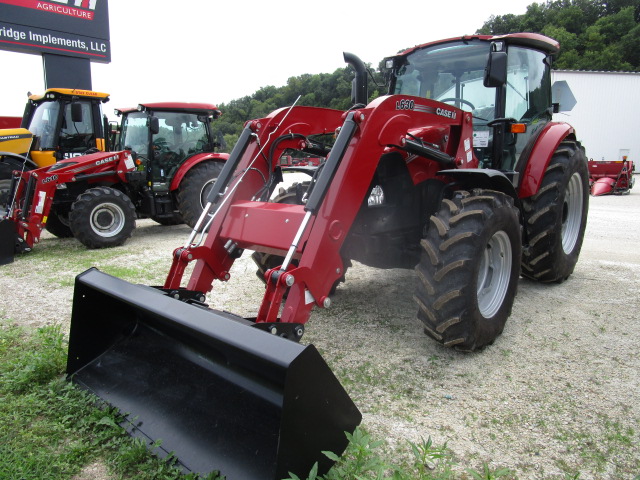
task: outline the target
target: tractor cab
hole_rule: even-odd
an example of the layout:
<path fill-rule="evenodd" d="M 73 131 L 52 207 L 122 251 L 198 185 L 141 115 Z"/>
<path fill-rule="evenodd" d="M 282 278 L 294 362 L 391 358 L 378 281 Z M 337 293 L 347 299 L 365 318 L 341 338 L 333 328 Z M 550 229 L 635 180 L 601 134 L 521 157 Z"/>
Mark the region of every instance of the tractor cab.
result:
<path fill-rule="evenodd" d="M 517 170 L 517 162 L 527 143 L 552 117 L 552 107 L 550 73 L 551 57 L 559 51 L 558 42 L 538 34 L 523 33 L 500 36 L 469 36 L 421 45 L 386 59 L 385 65 L 390 79 L 389 94 L 408 95 L 436 100 L 472 113 L 474 134 L 473 149 L 481 167 L 505 170 Z M 439 115 L 448 116 L 456 114 L 454 110 L 442 109 Z"/>
<path fill-rule="evenodd" d="M 106 151 L 104 121 L 101 108 L 102 104 L 109 100 L 109 94 L 83 90 L 53 88 L 48 90 L 42 95 L 31 95 L 25 109 L 21 126 L 29 131 L 33 136 L 33 141 L 29 155 L 35 164 L 33 168 L 50 165 L 63 158 L 69 158 L 85 154 L 92 150 Z"/>
<path fill-rule="evenodd" d="M 211 124 L 221 113 L 215 106 L 207 104 L 187 104 L 157 103 L 155 104 L 142 104 L 136 109 L 126 109 L 116 110 L 116 114 L 122 115 L 118 150 L 130 149 L 138 154 L 139 170 L 147 172 L 147 180 L 156 192 L 169 191 L 171 182 L 180 166 L 188 159 L 200 153 L 212 153 L 221 144 L 214 140 Z"/>

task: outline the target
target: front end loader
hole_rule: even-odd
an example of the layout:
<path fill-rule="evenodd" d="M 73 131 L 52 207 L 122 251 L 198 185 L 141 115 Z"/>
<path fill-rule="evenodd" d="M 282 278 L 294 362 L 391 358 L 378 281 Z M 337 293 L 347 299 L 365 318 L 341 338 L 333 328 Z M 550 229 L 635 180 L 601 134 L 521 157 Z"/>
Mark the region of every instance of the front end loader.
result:
<path fill-rule="evenodd" d="M 0 224 L 5 234 L 0 238 L 0 251 L 4 252 L 0 264 L 13 261 L 13 254 L 28 252 L 39 242 L 42 231 L 46 228 L 52 229 L 61 236 L 75 236 L 86 244 L 98 242 L 102 245 L 106 242 L 111 245 L 120 245 L 130 236 L 135 224 L 135 212 L 130 200 L 122 191 L 107 185 L 117 185 L 132 181 L 136 176 L 136 167 L 130 151 L 108 153 L 100 152 L 61 161 L 52 166 L 26 171 L 14 171 L 8 191 L 8 200 Z M 73 211 L 69 217 L 62 215 L 55 202 L 66 196 L 73 202 Z"/>
<path fill-rule="evenodd" d="M 352 53 L 344 56 L 356 73 L 353 85 L 354 106 L 347 112 L 295 105 L 248 122 L 209 194 L 206 207 L 185 244 L 175 250 L 170 271 L 162 288 L 134 286 L 93 269 L 77 276 L 70 339 L 68 373 L 71 379 L 129 415 L 130 429 L 154 442 L 161 438 L 187 469 L 204 473 L 217 469 L 229 479 L 280 479 L 286 470 L 304 476 L 317 460 L 322 474 L 329 466 L 321 451 L 343 452 L 343 431 L 353 431 L 361 416 L 323 362 L 299 343 L 313 309 L 331 307 L 331 296 L 353 261 L 380 268 L 415 268 L 415 307 L 426 334 L 444 345 L 466 351 L 482 349 L 497 340 L 510 314 L 521 274 L 538 282 L 563 282 L 574 270 L 582 243 L 588 207 L 588 176 L 584 152 L 571 125 L 550 121 L 554 108 L 551 97 L 550 66 L 559 47 L 556 41 L 538 34 L 512 34 L 503 36 L 466 36 L 414 47 L 386 60 L 389 94 L 368 102 L 365 65 Z M 207 308 L 205 301 L 215 282 L 229 280 L 232 263 L 247 251 L 251 251 L 266 292 L 253 319 Z M 307 174 L 306 180 L 282 188 L 282 180 L 288 171 Z M 320 158 L 324 160 L 296 164 L 291 158 Z M 192 444 L 176 438 L 189 437 L 197 425 Z M 299 429 L 288 423 L 293 411 Z M 262 441 L 254 442 L 265 434 L 274 442 Z"/>

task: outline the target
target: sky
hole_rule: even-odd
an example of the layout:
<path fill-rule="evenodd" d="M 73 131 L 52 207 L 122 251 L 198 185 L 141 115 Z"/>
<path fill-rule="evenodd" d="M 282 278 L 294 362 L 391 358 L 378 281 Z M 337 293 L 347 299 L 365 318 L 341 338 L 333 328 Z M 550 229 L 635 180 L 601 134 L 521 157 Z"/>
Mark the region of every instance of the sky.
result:
<path fill-rule="evenodd" d="M 134 107 L 140 103 L 168 101 L 223 103 L 252 94 L 264 86 L 285 86 L 288 78 L 304 74 L 330 73 L 344 66 L 342 52 L 347 51 L 356 54 L 365 62 L 376 66 L 380 60 L 405 48 L 431 41 L 475 33 L 491 15 L 522 14 L 534 0 L 496 0 L 481 2 L 477 0 L 390 2 L 351 0 L 325 0 L 318 2 L 299 0 L 225 0 L 109 0 L 109 13 L 112 61 L 108 64 L 91 63 L 93 90 L 109 93 L 111 98 L 104 111 L 111 117 L 114 108 Z M 0 115 L 22 116 L 28 92 L 41 93 L 45 90 L 41 55 L 0 51 L 0 60 L 4 66 L 0 84 Z"/>

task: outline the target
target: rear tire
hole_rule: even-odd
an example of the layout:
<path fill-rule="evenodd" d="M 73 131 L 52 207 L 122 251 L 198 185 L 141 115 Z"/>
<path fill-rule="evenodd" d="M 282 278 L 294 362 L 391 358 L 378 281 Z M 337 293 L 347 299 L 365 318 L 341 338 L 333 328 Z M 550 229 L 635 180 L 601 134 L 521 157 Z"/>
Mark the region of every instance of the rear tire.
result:
<path fill-rule="evenodd" d="M 443 200 L 440 210 L 431 217 L 428 231 L 421 243 L 423 249 L 420 262 L 416 267 L 418 282 L 415 298 L 419 308 L 417 317 L 425 324 L 425 333 L 447 347 L 470 351 L 490 345 L 502 331 L 511 312 L 517 289 L 520 270 L 521 244 L 521 233 L 518 209 L 514 206 L 512 198 L 500 192 L 479 189 L 472 192 L 460 192 L 451 200 Z"/>
<path fill-rule="evenodd" d="M 118 190 L 107 187 L 96 187 L 88 190 L 81 194 L 72 205 L 69 216 L 70 228 L 76 238 L 87 247 L 91 249 L 114 247 L 124 244 L 132 234 L 135 227 L 135 218 L 136 214 L 134 205 L 126 195 Z"/>
<path fill-rule="evenodd" d="M 69 238 L 74 236 L 70 226 L 68 213 L 64 214 L 58 212 L 52 208 L 50 211 L 46 224 L 46 228 L 48 232 L 59 238 Z"/>
<path fill-rule="evenodd" d="M 221 171 L 223 166 L 221 162 L 207 161 L 196 165 L 186 174 L 181 183 L 177 195 L 177 207 L 182 216 L 184 222 L 192 228 L 194 228 L 206 204 L 208 194 L 218 177 Z"/>
<path fill-rule="evenodd" d="M 586 158 L 579 144 L 575 142 L 565 141 L 556 150 L 542 180 L 539 191 L 531 197 L 523 199 L 524 221 L 529 241 L 522 258 L 522 273 L 525 277 L 542 282 L 562 282 L 570 276 L 577 263 L 583 240 L 587 219 L 589 196 L 589 179 Z"/>

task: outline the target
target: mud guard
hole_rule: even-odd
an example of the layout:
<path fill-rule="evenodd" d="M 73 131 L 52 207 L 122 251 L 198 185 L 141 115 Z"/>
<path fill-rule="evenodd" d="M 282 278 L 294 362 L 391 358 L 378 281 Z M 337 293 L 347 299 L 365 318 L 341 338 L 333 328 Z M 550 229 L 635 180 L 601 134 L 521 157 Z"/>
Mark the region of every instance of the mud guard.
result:
<path fill-rule="evenodd" d="M 446 175 L 451 177 L 461 184 L 462 187 L 468 189 L 477 188 L 481 188 L 499 191 L 508 195 L 514 199 L 516 206 L 520 206 L 520 200 L 518 197 L 516 189 L 514 185 L 518 182 L 518 172 L 504 172 L 492 169 L 453 169 L 451 170 L 440 170 L 436 175 Z"/>
<path fill-rule="evenodd" d="M 232 315 L 176 300 L 151 287 L 131 284 L 92 268 L 76 277 L 70 333 L 67 372 L 71 380 L 120 410 L 127 417 L 123 425 L 132 435 L 141 437 L 150 443 L 161 440 L 159 455 L 173 454 L 186 470 L 205 474 L 217 470 L 229 480 L 279 480 L 292 472 L 300 476 L 308 474 L 315 462 L 319 463 L 319 471 L 326 473 L 333 463 L 321 451 L 343 452 L 347 444 L 345 432 L 352 432 L 362 419 L 360 413 L 313 345 L 305 346 L 252 327 L 251 322 Z"/>

